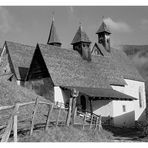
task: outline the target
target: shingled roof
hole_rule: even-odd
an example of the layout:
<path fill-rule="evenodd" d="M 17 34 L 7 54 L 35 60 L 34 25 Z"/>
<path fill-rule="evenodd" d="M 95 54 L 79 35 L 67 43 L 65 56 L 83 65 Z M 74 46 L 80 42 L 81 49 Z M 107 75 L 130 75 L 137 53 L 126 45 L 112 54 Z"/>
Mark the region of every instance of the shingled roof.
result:
<path fill-rule="evenodd" d="M 124 78 L 125 79 L 129 79 L 133 80 L 140 81 L 144 82 L 144 80 L 132 62 L 128 57 L 122 50 L 111 48 L 111 52 L 107 52 L 103 46 L 98 43 L 95 43 L 94 47 L 93 46 L 92 52 L 93 54 L 93 50 L 95 50 L 97 49 L 93 49 L 96 47 L 99 52 L 101 52 L 104 57 L 108 57 L 110 60 L 111 61 L 113 62 L 116 67 L 118 71 Z"/>
<path fill-rule="evenodd" d="M 73 45 L 73 44 L 81 42 L 85 42 L 88 43 L 86 42 L 91 43 L 90 39 L 89 41 L 89 38 L 85 32 L 85 31 L 82 30 L 82 26 L 79 26 L 79 28 L 76 33 L 73 39 L 71 44 Z"/>
<path fill-rule="evenodd" d="M 104 21 L 103 21 L 100 27 L 96 33 L 97 34 L 104 32 L 106 32 L 110 34 L 111 34 L 111 33 L 108 27 Z"/>
<path fill-rule="evenodd" d="M 25 45 L 18 43 L 7 41 L 6 41 L 4 45 L 8 51 L 9 54 L 14 68 L 15 74 L 17 78 L 18 79 L 25 80 L 26 75 L 28 71 L 28 69 L 30 65 L 32 58 L 35 48 L 36 47 Z"/>
<path fill-rule="evenodd" d="M 39 48 L 42 54 L 46 64 L 48 70 L 51 77 L 53 81 L 56 86 L 75 86 L 80 87 L 101 88 L 111 88 L 109 84 L 119 85 L 123 85 L 122 86 L 126 84 L 122 76 L 116 71 L 116 67 L 110 62 L 108 58 L 100 57 L 96 56 L 92 56 L 92 61 L 90 62 L 83 60 L 77 51 L 70 50 L 56 47 L 49 45 L 39 44 L 38 48 Z M 38 50 L 37 47 L 36 50 Z"/>
<path fill-rule="evenodd" d="M 47 43 L 48 44 L 50 44 L 48 45 L 55 43 L 61 44 L 61 43 L 57 34 L 56 29 L 54 24 L 54 20 L 52 20 L 51 28 L 50 29 L 49 37 Z"/>
<path fill-rule="evenodd" d="M 111 51 L 111 59 L 114 63 L 115 64 L 116 64 L 118 69 L 125 79 L 129 79 L 133 80 L 140 81 L 144 82 L 145 81 L 139 73 L 138 71 L 132 62 L 122 50 L 112 48 Z"/>

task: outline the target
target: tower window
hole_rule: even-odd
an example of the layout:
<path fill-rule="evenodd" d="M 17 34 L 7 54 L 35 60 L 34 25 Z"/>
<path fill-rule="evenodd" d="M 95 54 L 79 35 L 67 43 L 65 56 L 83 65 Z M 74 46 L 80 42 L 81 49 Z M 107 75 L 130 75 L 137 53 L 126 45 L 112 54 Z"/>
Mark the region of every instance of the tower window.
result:
<path fill-rule="evenodd" d="M 142 103 L 143 100 L 142 99 L 142 89 L 143 88 L 139 87 L 139 106 L 141 109 L 143 105 L 143 101 Z"/>
<path fill-rule="evenodd" d="M 126 106 L 124 105 L 122 105 L 123 112 L 126 112 Z"/>

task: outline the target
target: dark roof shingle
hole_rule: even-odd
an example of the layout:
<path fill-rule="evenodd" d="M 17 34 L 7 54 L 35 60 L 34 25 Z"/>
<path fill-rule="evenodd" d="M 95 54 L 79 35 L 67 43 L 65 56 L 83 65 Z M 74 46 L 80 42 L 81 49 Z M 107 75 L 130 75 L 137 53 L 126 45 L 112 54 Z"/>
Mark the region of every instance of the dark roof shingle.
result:
<path fill-rule="evenodd" d="M 144 82 L 145 81 L 139 73 L 138 71 L 132 62 L 122 50 L 112 48 L 111 51 L 111 59 L 114 63 L 115 64 L 117 65 L 118 71 L 122 74 L 125 79 L 128 79 L 140 81 Z"/>
<path fill-rule="evenodd" d="M 91 40 L 90 42 L 89 38 L 85 32 L 83 31 L 81 26 L 80 26 L 73 39 L 71 44 L 73 45 L 73 44 L 81 42 L 86 42 L 91 43 Z"/>
<path fill-rule="evenodd" d="M 92 56 L 92 61 L 90 62 L 83 60 L 77 51 L 70 50 L 66 49 L 63 49 L 49 45 L 39 44 L 40 49 L 46 64 L 51 77 L 52 78 L 55 85 L 62 86 L 77 86 L 82 87 L 103 88 L 110 88 L 110 84 L 120 85 L 124 85 L 126 84 L 122 76 L 116 71 L 116 67 L 109 60 L 109 59 L 104 57 Z"/>
<path fill-rule="evenodd" d="M 13 65 L 15 72 L 16 77 L 17 75 L 17 79 L 25 80 L 26 75 L 31 62 L 32 58 L 35 48 L 36 47 L 25 45 L 18 43 L 7 41 L 6 40 L 5 44 L 8 51 L 10 55 Z"/>
<path fill-rule="evenodd" d="M 106 25 L 104 21 L 103 21 L 100 27 L 96 33 L 97 34 L 104 32 L 106 32 L 110 34 L 111 34 L 111 33 L 108 26 Z"/>
<path fill-rule="evenodd" d="M 56 43 L 62 44 L 61 43 L 57 34 L 56 29 L 54 23 L 54 22 L 53 20 L 51 26 L 49 36 L 47 43 L 49 44 Z"/>

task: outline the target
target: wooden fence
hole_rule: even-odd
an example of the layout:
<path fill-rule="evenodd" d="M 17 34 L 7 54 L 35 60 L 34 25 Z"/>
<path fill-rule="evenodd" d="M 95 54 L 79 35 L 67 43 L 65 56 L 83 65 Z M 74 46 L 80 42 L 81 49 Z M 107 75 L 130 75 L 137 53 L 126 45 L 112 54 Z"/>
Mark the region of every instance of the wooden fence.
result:
<path fill-rule="evenodd" d="M 58 114 L 55 122 L 55 126 L 62 125 L 60 124 L 59 123 L 59 119 L 61 114 L 61 110 L 65 110 L 67 114 L 66 119 L 63 123 L 63 125 L 67 125 L 68 126 L 72 124 L 73 125 L 81 125 L 83 130 L 84 130 L 86 126 L 89 126 L 89 129 L 92 129 L 93 126 L 95 130 L 99 127 L 99 131 L 101 127 L 101 116 L 98 116 L 94 114 L 88 117 L 86 113 L 83 113 L 79 111 L 75 110 L 73 121 L 72 123 L 71 120 L 71 103 L 67 108 L 63 105 L 65 104 L 59 103 L 55 104 L 47 101 L 47 99 L 45 102 L 40 100 L 37 97 L 36 100 L 31 102 L 21 103 L 16 103 L 15 105 L 9 106 L 4 106 L 0 107 L 0 111 L 13 109 L 13 111 L 10 117 L 6 126 L 5 125 L 0 127 L 1 130 L 1 128 L 5 129 L 4 133 L 0 136 L 1 140 L 1 142 L 7 142 L 10 136 L 12 130 L 14 142 L 17 142 L 18 140 L 18 116 L 20 107 L 26 106 L 29 105 L 34 104 L 34 108 L 33 110 L 31 122 L 30 129 L 30 135 L 32 135 L 35 124 L 35 120 L 38 107 L 39 104 L 45 104 L 49 106 L 49 108 L 47 118 L 45 125 L 45 130 L 48 130 L 49 125 L 51 121 L 51 116 L 55 108 L 56 109 L 58 110 Z M 77 116 L 82 116 L 83 120 L 83 123 L 76 123 L 75 120 Z"/>

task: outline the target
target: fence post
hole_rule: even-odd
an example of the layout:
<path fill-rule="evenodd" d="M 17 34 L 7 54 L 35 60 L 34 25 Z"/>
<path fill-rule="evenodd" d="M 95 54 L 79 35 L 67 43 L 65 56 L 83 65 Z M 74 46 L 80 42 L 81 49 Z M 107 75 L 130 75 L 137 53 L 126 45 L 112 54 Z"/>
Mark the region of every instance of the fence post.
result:
<path fill-rule="evenodd" d="M 47 119 L 45 129 L 45 131 L 47 131 L 50 120 L 50 119 L 54 105 L 53 103 L 51 106 L 51 108 L 49 108 Z M 49 107 L 50 107 L 50 106 L 49 105 Z"/>
<path fill-rule="evenodd" d="M 35 105 L 32 118 L 31 124 L 30 135 L 34 134 L 33 133 L 34 124 L 36 111 L 37 111 L 38 103 L 38 98 L 37 96 L 35 103 Z"/>
<path fill-rule="evenodd" d="M 77 106 L 75 109 L 74 116 L 74 120 L 73 124 L 75 124 L 76 117 L 77 115 Z"/>
<path fill-rule="evenodd" d="M 11 131 L 13 123 L 13 117 L 11 116 L 8 122 L 8 124 L 3 135 L 2 136 L 1 142 L 7 142 L 9 138 Z"/>
<path fill-rule="evenodd" d="M 67 126 L 71 125 L 70 124 L 71 116 L 71 112 L 72 102 L 72 98 L 70 98 L 69 104 L 69 108 L 66 122 Z"/>
<path fill-rule="evenodd" d="M 102 116 L 100 116 L 99 121 L 99 132 L 102 126 L 102 124 L 101 121 L 102 123 L 101 119 L 102 121 Z"/>
<path fill-rule="evenodd" d="M 93 119 L 93 115 L 91 115 L 91 117 L 90 128 L 90 130 L 92 125 Z"/>
<path fill-rule="evenodd" d="M 86 118 L 86 114 L 84 114 L 83 126 L 83 131 L 84 129 Z"/>
<path fill-rule="evenodd" d="M 60 106 L 59 111 L 56 123 L 56 127 L 58 125 L 59 117 L 60 117 L 61 107 L 61 103 Z"/>
<path fill-rule="evenodd" d="M 98 119 L 99 121 L 98 116 L 96 120 L 95 130 L 97 129 L 98 123 Z"/>
<path fill-rule="evenodd" d="M 73 126 L 74 122 L 75 118 L 74 120 L 75 116 L 76 104 L 76 97 L 73 97 L 72 104 L 72 109 L 71 113 L 72 111 L 71 116 L 71 123 Z"/>
<path fill-rule="evenodd" d="M 17 117 L 19 106 L 19 105 L 20 104 L 16 103 L 14 111 L 13 123 L 13 127 L 14 137 L 14 142 L 17 142 L 18 138 L 17 140 Z"/>

